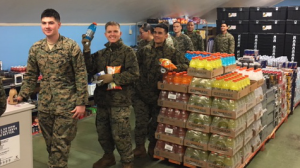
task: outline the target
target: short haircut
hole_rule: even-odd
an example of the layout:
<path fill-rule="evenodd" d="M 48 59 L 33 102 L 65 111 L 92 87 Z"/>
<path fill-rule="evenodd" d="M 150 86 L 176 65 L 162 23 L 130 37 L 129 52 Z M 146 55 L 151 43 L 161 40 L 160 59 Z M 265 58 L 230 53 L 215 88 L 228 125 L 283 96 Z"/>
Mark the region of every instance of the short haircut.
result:
<path fill-rule="evenodd" d="M 173 23 L 173 25 L 177 23 L 181 26 L 182 26 L 181 23 L 176 21 L 176 22 Z"/>
<path fill-rule="evenodd" d="M 60 23 L 60 16 L 58 12 L 56 10 L 52 9 L 49 8 L 49 9 L 44 10 L 41 15 L 41 19 L 45 17 L 54 17 L 56 21 L 59 21 Z"/>
<path fill-rule="evenodd" d="M 110 21 L 106 23 L 105 26 L 105 30 L 107 30 L 107 27 L 110 26 L 118 26 L 120 29 L 120 24 L 118 22 Z"/>
<path fill-rule="evenodd" d="M 222 21 L 221 26 L 224 24 L 225 24 L 227 28 L 228 26 L 228 24 L 224 22 L 223 23 Z"/>
<path fill-rule="evenodd" d="M 151 33 L 155 32 L 154 31 L 153 27 L 148 23 L 144 23 L 141 28 L 146 32 L 150 30 Z"/>
<path fill-rule="evenodd" d="M 195 23 L 192 21 L 188 21 L 187 25 L 189 23 Z"/>
<path fill-rule="evenodd" d="M 156 25 L 155 28 L 160 28 L 164 29 L 167 34 L 169 31 L 169 29 L 167 25 L 163 23 L 160 23 Z"/>

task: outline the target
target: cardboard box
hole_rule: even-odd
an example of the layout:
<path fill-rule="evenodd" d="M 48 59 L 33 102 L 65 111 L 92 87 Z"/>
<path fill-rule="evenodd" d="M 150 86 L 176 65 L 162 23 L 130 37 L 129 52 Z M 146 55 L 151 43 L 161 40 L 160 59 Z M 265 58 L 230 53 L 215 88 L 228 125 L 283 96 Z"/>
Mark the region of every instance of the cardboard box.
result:
<path fill-rule="evenodd" d="M 186 128 L 186 122 L 185 122 L 182 120 L 173 119 L 160 115 L 158 115 L 157 122 L 171 125 L 180 127 L 185 128 Z"/>
<path fill-rule="evenodd" d="M 236 64 L 232 64 L 234 65 L 225 66 L 225 68 L 223 65 L 223 73 L 226 73 L 231 72 L 236 70 Z"/>
<path fill-rule="evenodd" d="M 260 147 L 261 143 L 262 142 L 252 145 L 252 152 L 254 152 Z"/>
<path fill-rule="evenodd" d="M 253 137 L 255 137 L 263 130 L 265 126 L 262 126 L 257 129 L 258 130 L 253 129 Z"/>
<path fill-rule="evenodd" d="M 211 163 L 207 163 L 207 168 L 239 168 L 241 166 L 241 162 L 236 162 L 238 163 L 234 163 L 236 164 L 231 167 L 219 166 Z"/>
<path fill-rule="evenodd" d="M 213 89 L 212 92 L 212 96 L 222 98 L 232 99 L 236 100 L 241 98 L 249 94 L 250 92 L 250 88 L 249 86 L 240 91 L 228 91 Z"/>
<path fill-rule="evenodd" d="M 164 83 L 163 84 L 160 80 L 157 84 L 158 89 L 161 90 L 174 91 L 183 93 L 187 93 L 188 89 L 188 86 L 186 85 L 177 85 Z"/>
<path fill-rule="evenodd" d="M 157 133 L 156 131 L 155 136 L 155 138 L 159 140 L 162 140 L 168 142 L 175 143 L 173 144 L 183 145 L 183 138 L 181 138 L 165 134 L 161 133 Z"/>
<path fill-rule="evenodd" d="M 187 111 L 189 111 L 203 114 L 208 115 L 212 114 L 211 113 L 211 109 L 207 107 L 201 107 L 193 105 L 187 105 Z"/>
<path fill-rule="evenodd" d="M 187 72 L 189 76 L 199 77 L 204 78 L 209 78 L 209 79 L 220 75 L 223 74 L 223 67 L 220 67 L 220 68 L 212 70 L 213 71 L 202 70 L 198 70 L 194 68 L 188 68 L 188 72 Z"/>
<path fill-rule="evenodd" d="M 184 165 L 187 164 L 187 165 L 191 165 L 203 168 L 206 168 L 207 166 L 207 162 L 199 160 L 184 156 Z"/>
<path fill-rule="evenodd" d="M 251 85 L 250 83 L 250 92 L 252 92 L 256 89 L 262 86 L 264 83 L 265 82 L 264 79 L 260 79 L 262 80 L 254 81 L 250 81 Z"/>
<path fill-rule="evenodd" d="M 216 116 L 223 117 L 227 118 L 236 119 L 242 115 L 246 113 L 247 109 L 246 111 L 246 105 L 245 105 L 239 109 L 235 110 L 237 111 L 232 111 L 217 109 L 211 108 L 211 115 Z"/>
<path fill-rule="evenodd" d="M 251 100 L 251 101 L 246 103 L 246 110 L 248 111 L 249 110 L 255 106 L 256 106 L 256 99 L 255 99 Z"/>
<path fill-rule="evenodd" d="M 263 96 L 260 96 L 256 98 L 256 105 L 262 102 L 263 100 Z"/>
<path fill-rule="evenodd" d="M 206 133 L 210 133 L 210 127 L 205 125 L 197 124 L 195 124 L 191 122 L 187 122 L 186 124 L 186 128 L 189 129 L 190 129 L 203 132 Z"/>
<path fill-rule="evenodd" d="M 213 151 L 218 153 L 230 156 L 234 156 L 243 146 L 243 142 L 242 140 L 239 144 L 235 144 L 237 145 L 232 149 L 219 147 L 215 145 L 209 144 L 208 145 L 208 149 L 209 151 Z"/>
<path fill-rule="evenodd" d="M 193 147 L 191 148 L 199 149 L 205 151 L 207 151 L 208 145 L 209 144 L 205 144 L 198 142 L 192 141 L 188 139 L 184 139 L 184 146 Z"/>
<path fill-rule="evenodd" d="M 234 130 L 229 129 L 225 129 L 211 126 L 210 128 L 210 132 L 213 133 L 217 134 L 231 137 L 235 138 L 236 137 L 246 129 L 246 124 L 247 123 L 243 124 L 238 127 Z"/>
<path fill-rule="evenodd" d="M 253 137 L 253 132 L 251 128 L 251 131 L 245 131 L 244 134 L 243 145 L 246 145 Z"/>
<path fill-rule="evenodd" d="M 156 148 L 154 150 L 154 155 L 169 159 L 179 162 L 182 162 L 183 160 L 183 155 L 181 154 L 173 153 L 162 150 L 160 150 Z"/>
<path fill-rule="evenodd" d="M 247 128 L 255 121 L 255 117 L 256 116 L 252 115 L 248 118 L 247 117 L 246 124 L 246 128 Z"/>
<path fill-rule="evenodd" d="M 171 101 L 167 100 L 158 100 L 158 106 L 173 108 L 182 110 L 186 110 L 187 108 L 187 104 L 176 102 Z"/>
<path fill-rule="evenodd" d="M 242 163 L 245 163 L 247 159 L 251 156 L 252 152 L 252 148 L 251 148 L 247 150 L 244 148 L 243 150 Z"/>
<path fill-rule="evenodd" d="M 259 120 L 263 115 L 263 113 L 267 111 L 265 108 L 264 110 L 260 110 L 260 111 L 254 114 L 255 121 Z"/>
<path fill-rule="evenodd" d="M 188 88 L 188 93 L 197 94 L 203 95 L 206 96 L 211 96 L 212 94 L 212 90 L 211 89 L 207 89 L 195 87 L 191 87 L 191 84 Z"/>

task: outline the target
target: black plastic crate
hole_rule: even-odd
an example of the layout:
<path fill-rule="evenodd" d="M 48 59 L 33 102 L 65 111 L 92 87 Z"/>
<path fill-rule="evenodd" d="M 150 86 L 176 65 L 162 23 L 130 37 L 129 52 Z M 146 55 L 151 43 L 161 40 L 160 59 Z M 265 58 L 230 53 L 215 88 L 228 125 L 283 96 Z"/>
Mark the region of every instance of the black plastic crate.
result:
<path fill-rule="evenodd" d="M 238 57 L 242 57 L 245 49 L 247 49 L 248 41 L 248 33 L 238 33 L 234 32 L 236 33 L 231 33 L 233 36 L 235 40 L 235 56 Z"/>
<path fill-rule="evenodd" d="M 249 32 L 256 33 L 285 33 L 285 29 L 286 21 L 284 20 L 265 20 L 263 21 L 258 20 L 254 21 L 249 21 Z"/>
<path fill-rule="evenodd" d="M 222 23 L 226 23 L 228 26 L 228 32 L 233 33 L 237 32 L 239 33 L 248 32 L 249 30 L 249 21 L 247 20 L 218 20 L 216 21 L 217 27 L 217 32 L 219 33 L 221 32 L 220 28 L 221 28 Z"/>
<path fill-rule="evenodd" d="M 274 34 L 268 33 L 249 33 L 248 38 L 248 48 L 254 49 L 258 49 L 261 56 L 262 55 L 267 55 L 271 56 L 273 55 L 277 57 L 280 56 L 284 55 L 285 38 L 285 34 L 281 33 Z"/>
<path fill-rule="evenodd" d="M 217 8 L 217 19 L 220 20 L 249 20 L 249 8 L 247 7 L 243 7 L 239 8 L 235 7 L 236 8 L 232 7 L 234 8 Z"/>
<path fill-rule="evenodd" d="M 294 57 L 294 61 L 299 63 L 297 64 L 300 65 L 300 34 L 291 34 L 287 33 L 285 39 L 285 46 L 284 55 L 288 57 L 288 58 L 290 61 L 292 56 Z"/>
<path fill-rule="evenodd" d="M 286 20 L 287 18 L 287 7 L 250 7 L 250 20 Z"/>
<path fill-rule="evenodd" d="M 287 15 L 287 19 L 295 20 L 299 19 L 300 13 L 300 6 L 295 6 L 291 7 L 288 7 Z"/>
<path fill-rule="evenodd" d="M 288 20 L 286 22 L 286 33 L 291 33 L 300 34 L 300 20 Z M 298 18 L 299 19 L 300 19 L 300 17 Z"/>

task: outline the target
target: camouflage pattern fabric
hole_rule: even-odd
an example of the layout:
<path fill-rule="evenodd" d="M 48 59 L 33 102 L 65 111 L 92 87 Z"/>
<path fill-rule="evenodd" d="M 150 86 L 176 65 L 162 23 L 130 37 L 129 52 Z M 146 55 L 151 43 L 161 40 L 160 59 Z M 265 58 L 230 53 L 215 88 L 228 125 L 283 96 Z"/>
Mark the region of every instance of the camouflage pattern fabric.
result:
<path fill-rule="evenodd" d="M 159 91 L 157 88 L 157 82 L 161 80 L 162 76 L 160 71 L 159 58 L 166 58 L 171 60 L 177 67 L 177 71 L 183 71 L 187 70 L 189 62 L 185 57 L 184 54 L 180 52 L 176 49 L 166 44 L 166 41 L 163 46 L 155 47 L 155 44 L 145 46 L 141 51 L 137 53 L 137 57 L 139 62 L 140 72 L 140 79 L 136 82 L 135 86 L 136 88 L 136 92 L 140 99 L 142 101 L 149 107 L 149 111 L 151 119 L 149 126 L 149 140 L 155 139 L 153 130 L 155 130 L 157 126 L 157 116 L 159 111 L 159 107 L 157 105 L 157 100 L 159 95 Z M 143 120 L 140 118 L 136 118 L 136 120 Z"/>
<path fill-rule="evenodd" d="M 195 32 L 187 32 L 186 34 L 191 40 L 193 44 L 194 50 L 197 51 L 205 51 L 204 49 L 204 45 L 203 38 L 200 36 L 202 35 L 200 35 Z"/>
<path fill-rule="evenodd" d="M 0 116 L 5 112 L 7 104 L 7 97 L 4 90 L 2 82 L 2 80 L 0 77 Z"/>
<path fill-rule="evenodd" d="M 98 51 L 94 54 L 90 54 L 90 52 L 84 52 L 85 61 L 87 70 L 89 74 L 93 75 L 104 70 L 107 75 L 107 70 L 106 66 L 121 66 L 121 73 L 115 74 L 113 76 L 113 82 L 122 87 L 122 90 L 113 90 L 107 91 L 107 83 L 101 86 L 97 86 L 94 93 L 94 100 L 98 106 L 109 106 L 114 107 L 112 106 L 120 107 L 129 106 L 132 104 L 131 99 L 130 84 L 137 80 L 139 76 L 139 69 L 135 53 L 133 49 L 123 44 L 122 39 L 117 42 L 112 44 L 107 43 L 105 44 L 106 48 Z"/>
<path fill-rule="evenodd" d="M 217 52 L 223 53 L 234 54 L 235 46 L 235 42 L 234 38 L 231 34 L 227 32 L 227 33 L 223 35 L 224 34 L 219 34 L 215 37 L 214 41 L 213 50 L 214 53 Z"/>
<path fill-rule="evenodd" d="M 54 168 L 67 168 L 68 152 L 69 154 L 70 145 L 76 134 L 76 126 L 77 120 L 72 119 L 73 113 L 69 112 L 77 106 L 82 105 L 88 105 L 87 74 L 81 50 L 76 42 L 61 35 L 51 51 L 48 46 L 46 39 L 41 40 L 37 42 L 30 48 L 28 61 L 27 64 L 27 69 L 19 95 L 24 98 L 28 98 L 35 88 L 38 76 L 41 74 L 43 75 L 40 85 L 41 89 L 39 93 L 38 107 L 39 115 L 39 122 L 46 142 L 49 155 L 49 167 Z"/>
<path fill-rule="evenodd" d="M 28 98 L 35 88 L 38 76 L 41 74 L 43 77 L 40 83 L 41 90 L 40 90 L 39 94 L 38 111 L 48 111 L 50 110 L 57 114 L 73 110 L 75 106 L 84 105 L 88 105 L 87 77 L 87 73 L 81 51 L 77 43 L 71 39 L 61 36 L 51 51 L 47 44 L 47 40 L 45 39 L 38 41 L 30 48 L 28 61 L 27 64 L 27 71 L 25 75 L 19 95 L 24 98 Z"/>
<path fill-rule="evenodd" d="M 142 101 L 139 96 L 135 93 L 135 90 L 133 90 L 132 93 L 132 98 L 134 111 L 136 120 L 135 121 L 135 130 L 134 128 L 135 140 L 136 146 L 143 145 L 145 144 L 147 135 L 148 135 L 148 125 L 150 118 L 150 113 L 151 107 Z"/>
<path fill-rule="evenodd" d="M 130 125 L 129 118 L 131 111 L 129 107 L 119 107 L 97 106 L 96 122 L 96 126 L 98 134 L 98 139 L 105 153 L 110 154 L 114 152 L 115 145 L 121 157 L 121 162 L 126 163 L 132 162 L 134 159 L 132 148 L 130 132 L 131 128 Z"/>
<path fill-rule="evenodd" d="M 144 47 L 144 46 L 148 45 L 151 41 L 144 40 L 140 40 L 138 44 L 138 48 L 137 51 L 138 51 Z"/>
<path fill-rule="evenodd" d="M 67 168 L 68 158 L 69 153 L 71 145 L 71 141 L 75 138 L 77 130 L 77 119 L 72 119 L 72 117 L 73 113 L 68 112 L 70 111 L 66 111 L 63 113 L 55 114 L 47 111 L 46 112 L 40 112 L 39 110 L 38 114 L 39 124 L 46 143 L 47 150 L 49 154 L 49 159 L 48 164 L 49 168 Z"/>
<path fill-rule="evenodd" d="M 178 37 L 175 36 L 174 38 L 175 38 L 178 44 L 178 45 L 177 49 L 182 52 L 185 53 L 187 52 L 185 51 L 194 51 L 194 47 L 192 42 L 190 38 L 186 35 L 184 34 L 180 34 L 180 36 Z"/>
<path fill-rule="evenodd" d="M 177 48 L 178 46 L 178 42 L 177 41 L 172 35 L 168 34 L 168 36 L 165 43 L 167 44 L 165 45 L 168 45 L 172 47 Z"/>

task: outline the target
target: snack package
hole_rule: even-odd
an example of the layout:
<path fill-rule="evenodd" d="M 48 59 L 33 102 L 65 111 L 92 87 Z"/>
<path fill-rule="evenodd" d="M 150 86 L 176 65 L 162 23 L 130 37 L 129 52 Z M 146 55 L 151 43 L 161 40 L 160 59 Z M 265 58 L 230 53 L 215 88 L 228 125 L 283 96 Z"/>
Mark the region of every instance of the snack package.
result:
<path fill-rule="evenodd" d="M 94 83 L 98 85 L 99 87 L 101 85 L 103 80 L 98 80 L 99 76 L 103 75 L 106 73 L 103 71 L 100 72 L 94 75 L 93 80 L 92 84 L 93 83 Z"/>
<path fill-rule="evenodd" d="M 175 69 L 177 69 L 177 67 L 173 64 L 171 60 L 164 58 L 160 58 L 159 61 L 159 65 L 160 65 L 165 68 L 169 71 L 171 71 Z"/>
<path fill-rule="evenodd" d="M 107 73 L 109 74 L 113 74 L 120 73 L 121 69 L 121 66 L 107 66 Z M 122 90 L 122 87 L 121 86 L 117 86 L 114 82 L 112 82 L 108 84 L 108 86 L 107 90 Z"/>

